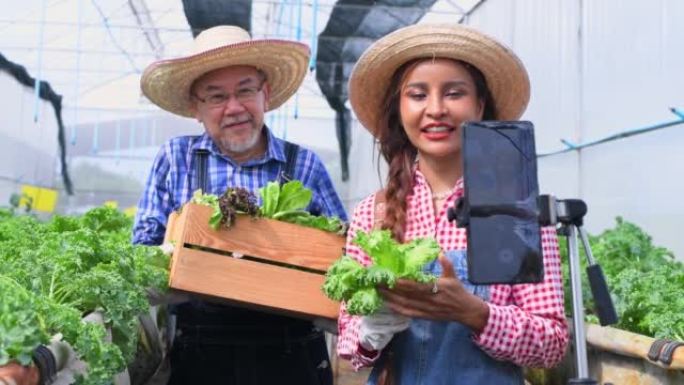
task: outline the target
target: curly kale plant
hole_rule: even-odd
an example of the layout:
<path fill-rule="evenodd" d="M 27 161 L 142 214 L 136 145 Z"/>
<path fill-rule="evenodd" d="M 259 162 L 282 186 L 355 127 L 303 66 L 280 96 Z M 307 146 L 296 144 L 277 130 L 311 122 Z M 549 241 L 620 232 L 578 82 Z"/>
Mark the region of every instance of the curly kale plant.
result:
<path fill-rule="evenodd" d="M 130 239 L 132 219 L 112 208 L 99 207 L 79 217 L 55 216 L 48 222 L 41 222 L 30 216 L 0 216 L 0 317 L 0 365 L 10 359 L 26 364 L 30 359 L 30 352 L 39 345 L 47 342 L 47 337 L 60 333 L 88 366 L 86 377 L 78 379 L 78 383 L 93 384 L 109 384 L 116 373 L 122 371 L 133 358 L 138 340 L 138 316 L 148 311 L 147 289 L 166 290 L 168 278 L 168 258 L 156 247 L 132 245 Z M 104 314 L 104 325 L 82 322 L 83 316 L 96 311 Z M 111 342 L 107 342 L 107 329 L 111 330 Z"/>
<path fill-rule="evenodd" d="M 603 268 L 608 286 L 618 315 L 618 328 L 658 338 L 672 338 L 684 341 L 684 265 L 675 259 L 672 253 L 667 249 L 654 245 L 650 236 L 636 225 L 618 217 L 614 228 L 608 229 L 599 235 L 589 237 L 592 252 L 597 261 Z M 583 295 L 587 319 L 592 322 L 599 322 L 594 312 L 594 303 L 585 274 L 583 274 Z M 571 292 L 569 279 L 565 279 L 566 311 L 571 313 Z M 560 247 L 565 261 L 567 261 L 567 247 Z M 567 263 L 563 263 L 564 276 L 569 277 Z M 582 265 L 586 265 L 586 258 L 581 258 Z"/>
<path fill-rule="evenodd" d="M 0 275 L 0 323 L 0 366 L 7 364 L 11 360 L 16 361 L 23 365 L 27 365 L 31 362 L 33 350 L 39 345 L 48 342 L 48 336 L 36 311 L 37 305 L 37 298 L 10 278 Z"/>

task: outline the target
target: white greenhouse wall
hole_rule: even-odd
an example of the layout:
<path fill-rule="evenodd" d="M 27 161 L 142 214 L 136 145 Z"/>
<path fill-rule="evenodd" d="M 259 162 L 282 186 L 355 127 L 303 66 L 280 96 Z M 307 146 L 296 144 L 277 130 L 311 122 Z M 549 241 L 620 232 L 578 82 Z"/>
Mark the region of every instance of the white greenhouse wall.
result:
<path fill-rule="evenodd" d="M 577 143 L 589 142 L 627 130 L 649 126 L 679 119 L 669 111 L 669 107 L 684 108 L 684 52 L 682 42 L 684 35 L 684 2 L 677 0 L 640 1 L 488 0 L 468 19 L 467 23 L 495 35 L 512 46 L 527 66 L 532 84 L 532 100 L 524 118 L 535 122 L 538 153 L 547 153 L 562 149 L 561 138 Z M 678 224 L 684 215 L 684 180 L 677 177 L 679 165 L 684 164 L 684 152 L 678 149 L 684 145 L 684 124 L 572 152 L 541 158 L 539 162 L 539 176 L 542 192 L 556 194 L 559 198 L 580 197 L 590 206 L 585 225 L 590 233 L 596 233 L 614 225 L 614 218 L 619 215 L 637 224 L 654 237 L 655 243 L 667 247 L 684 261 L 684 240 L 678 233 Z"/>
<path fill-rule="evenodd" d="M 541 154 L 565 149 L 559 139 L 579 143 L 590 142 L 623 131 L 677 120 L 668 107 L 684 108 L 684 22 L 684 0 L 635 1 L 611 0 L 486 0 L 464 22 L 493 35 L 512 47 L 525 63 L 532 82 L 532 98 L 524 119 L 535 122 L 537 151 Z M 684 260 L 684 238 L 677 231 L 684 214 L 684 178 L 680 177 L 684 156 L 684 124 L 576 151 L 539 158 L 539 180 L 542 193 L 554 194 L 559 198 L 582 198 L 590 208 L 584 225 L 594 235 L 614 225 L 616 215 L 637 224 L 653 237 L 655 243 L 671 249 L 679 259 Z M 353 163 L 349 190 L 350 200 L 367 195 L 379 186 L 372 148 L 372 138 L 356 123 L 351 159 Z"/>
<path fill-rule="evenodd" d="M 560 138 L 576 143 L 588 142 L 627 130 L 677 120 L 668 107 L 684 108 L 684 22 L 684 0 L 484 0 L 464 22 L 495 36 L 512 47 L 526 64 L 532 83 L 532 98 L 524 119 L 535 122 L 538 153 L 548 153 L 563 149 Z M 618 215 L 638 224 L 654 237 L 655 243 L 667 247 L 684 261 L 684 238 L 677 233 L 679 219 L 684 217 L 684 179 L 679 176 L 684 159 L 684 128 L 684 124 L 576 151 L 539 158 L 539 176 L 541 191 L 562 198 L 582 198 L 589 204 L 586 229 L 595 234 L 612 225 Z M 77 196 L 68 198 L 60 191 L 60 211 L 81 210 L 111 199 L 119 201 L 124 208 L 136 202 L 160 141 L 174 135 L 199 132 L 197 122 L 170 118 L 170 114 L 151 116 L 142 111 L 122 116 L 81 111 L 78 119 L 66 100 L 64 118 L 68 135 L 72 125 L 77 124 L 78 139 L 66 149 Z M 54 188 L 59 178 L 57 128 L 52 107 L 42 100 L 39 123 L 33 123 L 33 90 L 22 86 L 0 70 L 0 114 L 0 207 L 5 204 L 21 182 Z M 299 100 L 304 105 L 313 105 L 316 116 L 296 120 L 288 118 L 287 138 L 316 150 L 324 160 L 349 211 L 361 199 L 379 188 L 386 173 L 377 171 L 377 153 L 371 136 L 357 122 L 353 122 L 349 182 L 341 182 L 333 113 L 322 99 L 314 101 Z M 131 137 L 130 128 L 133 118 L 142 120 Z M 117 149 L 116 124 L 121 125 L 123 131 Z M 156 133 L 152 136 L 150 119 L 156 122 Z M 273 124 L 276 133 L 284 132 Z"/>
<path fill-rule="evenodd" d="M 39 117 L 38 121 L 34 123 L 34 92 L 32 88 L 25 87 L 5 71 L 0 70 L 0 120 L 0 207 L 8 207 L 11 194 L 20 192 L 20 185 L 25 184 L 36 185 L 42 187 L 55 188 L 55 181 L 58 176 L 59 160 L 57 139 L 58 127 L 54 111 L 51 104 L 42 100 L 38 101 Z"/>

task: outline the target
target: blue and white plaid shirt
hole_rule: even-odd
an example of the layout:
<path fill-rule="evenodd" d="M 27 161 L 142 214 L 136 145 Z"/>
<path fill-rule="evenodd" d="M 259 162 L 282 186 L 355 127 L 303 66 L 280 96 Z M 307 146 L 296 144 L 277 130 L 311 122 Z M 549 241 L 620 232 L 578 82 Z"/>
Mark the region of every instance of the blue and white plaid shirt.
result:
<path fill-rule="evenodd" d="M 140 244 L 157 245 L 162 243 L 169 214 L 191 199 L 192 194 L 198 187 L 194 186 L 195 176 L 193 150 L 198 149 L 205 149 L 209 151 L 207 166 L 207 193 L 220 195 L 229 187 L 241 187 L 253 191 L 259 198 L 258 189 L 270 181 L 278 180 L 279 173 L 286 168 L 286 157 L 284 151 L 284 141 L 275 137 L 266 127 L 268 141 L 268 148 L 264 157 L 239 164 L 221 153 L 217 146 L 206 133 L 200 136 L 184 136 L 173 138 L 165 143 L 156 157 L 143 194 L 139 203 L 133 230 L 133 243 Z M 344 207 L 323 164 L 316 154 L 309 150 L 299 147 L 293 179 L 300 180 L 305 186 L 313 191 L 312 201 L 308 209 L 326 216 L 336 216 L 346 221 L 347 217 Z"/>

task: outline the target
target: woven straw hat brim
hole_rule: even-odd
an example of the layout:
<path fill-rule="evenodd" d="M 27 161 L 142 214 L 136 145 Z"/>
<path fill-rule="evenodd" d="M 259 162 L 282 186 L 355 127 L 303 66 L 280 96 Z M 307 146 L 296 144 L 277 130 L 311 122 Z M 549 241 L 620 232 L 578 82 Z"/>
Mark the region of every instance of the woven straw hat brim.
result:
<path fill-rule="evenodd" d="M 354 66 L 349 82 L 349 100 L 357 118 L 363 126 L 376 136 L 379 126 L 383 100 L 395 72 L 403 64 L 414 59 L 423 58 L 449 58 L 464 61 L 476 67 L 483 73 L 495 104 L 498 120 L 518 120 L 525 110 L 530 98 L 530 85 L 528 75 L 522 63 L 512 51 L 494 39 L 478 31 L 458 24 L 438 25 L 423 24 L 406 27 L 393 32 L 378 40 L 365 51 Z"/>
<path fill-rule="evenodd" d="M 222 46 L 202 53 L 186 57 L 155 62 L 146 68 L 141 78 L 142 93 L 151 101 L 163 109 L 182 116 L 194 117 L 191 108 L 190 89 L 194 81 L 208 72 L 225 67 L 242 65 L 255 67 L 265 72 L 271 92 L 267 111 L 275 109 L 283 104 L 295 93 L 302 83 L 307 71 L 310 52 L 308 46 L 297 42 L 270 39 L 244 42 Z"/>

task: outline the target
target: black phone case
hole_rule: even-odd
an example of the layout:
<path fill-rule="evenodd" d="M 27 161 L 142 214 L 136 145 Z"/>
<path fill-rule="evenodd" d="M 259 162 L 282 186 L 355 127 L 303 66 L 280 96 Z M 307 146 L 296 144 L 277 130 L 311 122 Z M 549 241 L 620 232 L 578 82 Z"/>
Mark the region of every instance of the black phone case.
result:
<path fill-rule="evenodd" d="M 540 282 L 543 278 L 543 262 L 537 204 L 538 190 L 537 172 L 533 125 L 526 121 L 486 121 L 465 123 L 462 127 L 462 147 L 464 182 L 464 195 L 462 204 L 467 210 L 467 247 L 468 279 L 476 284 L 511 284 Z"/>

